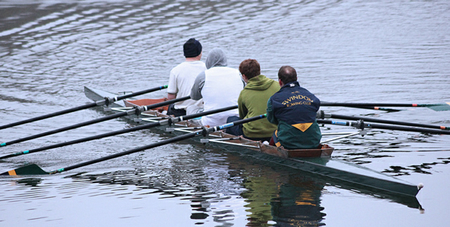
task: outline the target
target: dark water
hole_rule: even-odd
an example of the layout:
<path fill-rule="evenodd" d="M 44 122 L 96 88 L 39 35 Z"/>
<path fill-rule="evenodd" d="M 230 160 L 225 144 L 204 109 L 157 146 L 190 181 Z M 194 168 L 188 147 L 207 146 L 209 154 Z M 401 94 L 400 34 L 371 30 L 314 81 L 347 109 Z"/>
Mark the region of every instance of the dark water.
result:
<path fill-rule="evenodd" d="M 300 83 L 324 101 L 351 102 L 441 103 L 450 101 L 450 28 L 450 3 L 443 1 L 227 1 L 47 1 L 0 1 L 0 115 L 2 125 L 84 104 L 90 101 L 83 95 L 83 85 L 110 91 L 137 91 L 166 84 L 170 69 L 183 60 L 181 45 L 190 37 L 195 37 L 203 43 L 205 57 L 211 49 L 218 47 L 225 49 L 230 67 L 236 67 L 243 59 L 254 58 L 260 62 L 264 74 L 275 79 L 278 68 L 283 65 L 291 65 L 298 69 Z M 239 155 L 239 149 L 232 152 L 190 141 L 165 146 L 55 175 L 26 178 L 0 177 L 0 226 L 144 226 L 433 226 L 445 226 L 448 203 L 450 137 L 388 130 L 372 130 L 365 137 L 357 136 L 329 143 L 336 148 L 334 158 L 348 160 L 378 171 L 384 171 L 415 184 L 422 182 L 426 187 L 416 196 L 424 211 L 413 202 L 366 192 L 290 169 Z M 168 137 L 159 131 L 141 131 L 0 161 L 0 173 L 27 163 L 35 163 L 48 171 L 163 140 Z M 437 112 L 427 108 L 403 108 L 400 113 L 324 106 L 323 111 L 345 115 L 360 115 L 378 118 L 450 126 L 450 111 Z M 130 127 L 130 123 L 123 120 L 113 120 L 1 148 L 2 155 Z M 85 110 L 0 131 L 0 143 L 104 116 L 99 110 Z M 351 128 L 326 126 L 322 132 L 356 132 Z M 160 97 L 166 94 L 161 90 L 145 97 Z"/>

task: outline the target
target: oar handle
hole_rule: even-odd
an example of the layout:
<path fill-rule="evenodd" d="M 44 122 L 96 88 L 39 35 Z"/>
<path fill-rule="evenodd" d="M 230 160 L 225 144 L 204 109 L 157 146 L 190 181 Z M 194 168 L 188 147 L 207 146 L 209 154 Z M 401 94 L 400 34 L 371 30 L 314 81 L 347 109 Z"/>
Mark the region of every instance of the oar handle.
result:
<path fill-rule="evenodd" d="M 260 115 L 244 119 L 239 120 L 222 125 L 209 128 L 204 128 L 202 134 L 205 136 L 212 132 L 217 132 L 215 131 L 226 129 L 234 126 L 239 125 L 253 121 L 265 118 L 268 115 L 264 114 L 261 114 L 263 115 Z"/>
<path fill-rule="evenodd" d="M 150 105 L 144 106 L 136 106 L 136 115 L 138 115 L 142 112 L 157 108 L 165 106 L 178 102 L 186 100 L 191 98 L 190 96 L 186 96 L 184 97 L 178 98 L 162 102 Z"/>
<path fill-rule="evenodd" d="M 231 106 L 214 110 L 202 112 L 194 114 L 170 118 L 168 123 L 171 125 L 171 124 L 179 122 L 186 120 L 194 119 L 200 117 L 207 115 L 213 114 L 221 112 L 238 108 L 237 104 L 236 106 Z"/>

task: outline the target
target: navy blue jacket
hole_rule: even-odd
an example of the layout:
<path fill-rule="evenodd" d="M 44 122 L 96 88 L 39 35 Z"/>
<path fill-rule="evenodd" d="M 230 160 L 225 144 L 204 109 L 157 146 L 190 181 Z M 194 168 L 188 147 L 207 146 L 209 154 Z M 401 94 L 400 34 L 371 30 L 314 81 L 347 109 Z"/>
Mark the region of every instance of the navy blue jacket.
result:
<path fill-rule="evenodd" d="M 319 146 L 321 138 L 321 132 L 316 120 L 316 114 L 320 107 L 320 100 L 306 89 L 300 86 L 298 82 L 296 81 L 284 85 L 281 89 L 270 98 L 268 102 L 267 115 L 267 119 L 272 123 L 278 125 L 276 136 L 279 143 L 277 146 L 282 146 L 287 149 L 304 149 L 316 148 Z"/>

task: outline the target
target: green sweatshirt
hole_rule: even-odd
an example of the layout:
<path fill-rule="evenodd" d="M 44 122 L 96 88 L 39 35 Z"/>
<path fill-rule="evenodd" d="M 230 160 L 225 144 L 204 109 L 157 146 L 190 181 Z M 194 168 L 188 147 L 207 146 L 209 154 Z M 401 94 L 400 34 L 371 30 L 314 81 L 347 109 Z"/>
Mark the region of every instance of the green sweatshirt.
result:
<path fill-rule="evenodd" d="M 260 75 L 250 79 L 244 89 L 242 90 L 238 99 L 239 115 L 240 118 L 244 119 L 260 115 L 266 113 L 268 99 L 280 89 L 279 84 L 275 81 L 264 76 L 264 75 Z M 271 137 L 273 133 L 276 129 L 277 125 L 270 123 L 266 118 L 258 120 L 243 124 L 243 131 L 245 136 L 249 138 L 256 138 Z"/>

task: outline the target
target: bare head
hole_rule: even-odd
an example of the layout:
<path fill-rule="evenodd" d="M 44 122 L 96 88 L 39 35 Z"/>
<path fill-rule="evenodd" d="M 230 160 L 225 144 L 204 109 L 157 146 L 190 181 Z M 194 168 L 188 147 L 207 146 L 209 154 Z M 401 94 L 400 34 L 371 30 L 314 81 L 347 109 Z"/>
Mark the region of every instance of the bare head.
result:
<path fill-rule="evenodd" d="M 289 66 L 283 66 L 279 69 L 278 73 L 278 77 L 280 85 L 282 86 L 288 83 L 297 81 L 297 75 L 296 71 L 293 67 Z"/>
<path fill-rule="evenodd" d="M 259 75 L 260 75 L 260 64 L 254 59 L 249 59 L 242 61 L 239 66 L 239 70 L 243 77 L 245 82 L 246 82 L 250 79 Z"/>

